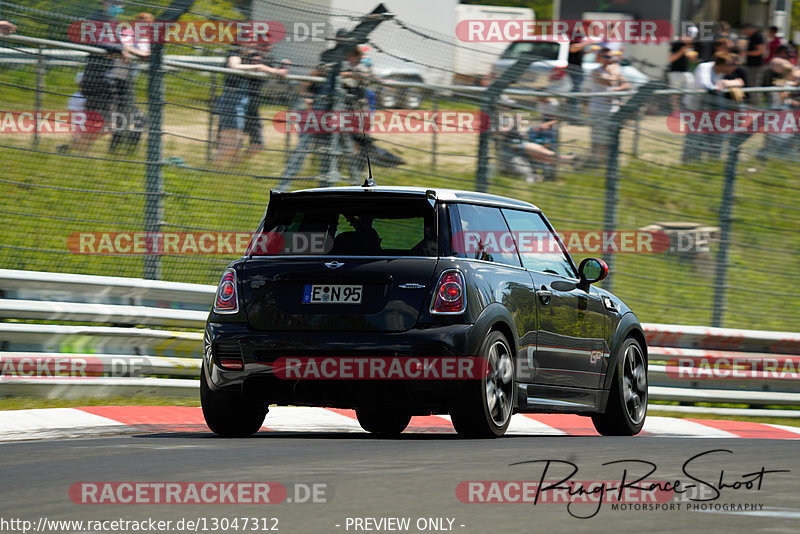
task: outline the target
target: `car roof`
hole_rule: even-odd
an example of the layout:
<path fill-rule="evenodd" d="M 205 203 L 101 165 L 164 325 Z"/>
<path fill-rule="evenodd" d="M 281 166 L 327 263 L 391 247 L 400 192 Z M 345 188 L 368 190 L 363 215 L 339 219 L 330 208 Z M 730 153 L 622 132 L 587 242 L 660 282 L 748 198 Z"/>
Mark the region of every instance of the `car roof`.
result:
<path fill-rule="evenodd" d="M 536 206 L 528 202 L 492 194 L 444 188 L 429 188 L 402 186 L 376 186 L 372 187 L 346 186 L 344 187 L 327 187 L 299 190 L 285 194 L 290 196 L 299 195 L 354 194 L 386 193 L 391 194 L 427 196 L 431 191 L 437 200 L 451 202 L 472 203 L 540 210 Z"/>

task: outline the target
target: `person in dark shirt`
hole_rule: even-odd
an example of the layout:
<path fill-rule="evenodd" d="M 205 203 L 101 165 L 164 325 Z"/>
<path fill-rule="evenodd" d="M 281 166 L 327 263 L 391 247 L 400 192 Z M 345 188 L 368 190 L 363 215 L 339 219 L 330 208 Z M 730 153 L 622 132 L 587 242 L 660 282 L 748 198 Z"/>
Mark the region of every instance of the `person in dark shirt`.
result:
<path fill-rule="evenodd" d="M 764 38 L 760 31 L 753 24 L 746 24 L 742 30 L 743 34 L 747 37 L 748 41 L 747 49 L 744 53 L 745 59 L 745 64 L 744 68 L 747 78 L 746 77 L 747 86 L 752 87 L 760 87 L 762 83 L 764 58 L 766 47 Z M 760 103 L 760 96 L 756 92 L 753 99 L 755 104 Z"/>
<path fill-rule="evenodd" d="M 113 67 L 115 60 L 122 58 L 129 59 L 128 54 L 121 43 L 103 43 L 94 45 L 107 50 L 107 54 L 89 54 L 83 73 L 82 91 L 85 98 L 85 110 L 87 114 L 86 131 L 76 136 L 71 143 L 59 146 L 58 151 L 63 153 L 74 149 L 82 153 L 87 152 L 92 143 L 109 131 L 113 101 L 113 94 L 108 74 Z M 88 20 L 103 22 L 111 22 L 116 20 L 124 8 L 124 2 L 112 0 L 107 0 L 102 3 L 102 8 L 93 14 Z"/>
<path fill-rule="evenodd" d="M 672 43 L 670 48 L 669 65 L 667 75 L 668 83 L 671 89 L 688 89 L 693 87 L 694 83 L 694 78 L 691 72 L 689 72 L 690 61 L 690 57 L 696 58 L 697 54 L 694 50 L 694 46 L 692 42 L 693 36 L 687 32 L 681 39 Z M 671 98 L 672 111 L 677 111 L 679 108 L 680 99 L 679 95 L 672 95 Z"/>
<path fill-rule="evenodd" d="M 569 47 L 567 72 L 572 83 L 572 91 L 577 92 L 581 91 L 584 77 L 582 63 L 585 50 L 589 43 L 584 41 L 578 36 L 576 39 L 570 42 Z M 579 107 L 579 100 L 570 97 L 567 101 L 567 115 L 575 122 L 579 122 L 581 114 Z"/>
<path fill-rule="evenodd" d="M 259 100 L 265 81 L 260 78 L 253 78 L 226 73 L 223 83 L 223 92 L 216 104 L 216 110 L 219 115 L 219 126 L 218 149 L 213 162 L 216 166 L 239 161 L 238 155 L 242 145 L 244 133 L 248 133 L 250 140 L 250 149 L 246 157 L 251 156 L 263 148 L 263 142 L 259 112 Z M 246 32 L 239 36 L 241 45 L 227 53 L 226 68 L 243 71 L 271 73 L 283 77 L 289 72 L 285 69 L 272 67 L 268 56 L 269 46 L 262 38 L 256 38 Z"/>

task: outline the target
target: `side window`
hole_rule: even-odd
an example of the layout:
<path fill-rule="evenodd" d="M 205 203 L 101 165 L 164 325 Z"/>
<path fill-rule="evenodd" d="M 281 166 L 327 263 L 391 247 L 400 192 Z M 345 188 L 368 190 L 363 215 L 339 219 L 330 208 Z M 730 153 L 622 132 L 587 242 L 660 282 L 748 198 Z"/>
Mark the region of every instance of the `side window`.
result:
<path fill-rule="evenodd" d="M 458 211 L 460 215 L 461 232 L 453 236 L 453 247 L 459 256 L 505 264 L 519 267 L 520 263 L 518 255 L 507 225 L 501 213 L 499 208 L 467 204 L 458 204 Z"/>
<path fill-rule="evenodd" d="M 502 212 L 506 219 L 519 248 L 523 266 L 532 270 L 559 275 L 570 278 L 577 278 L 571 263 L 561 248 L 558 241 L 543 218 L 539 213 L 508 209 L 503 209 Z"/>

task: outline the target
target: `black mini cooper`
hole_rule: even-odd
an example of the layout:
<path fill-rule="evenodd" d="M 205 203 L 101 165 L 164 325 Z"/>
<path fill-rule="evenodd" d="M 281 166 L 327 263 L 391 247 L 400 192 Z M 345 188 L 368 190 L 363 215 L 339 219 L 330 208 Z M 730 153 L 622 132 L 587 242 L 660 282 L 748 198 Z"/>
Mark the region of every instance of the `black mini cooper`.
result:
<path fill-rule="evenodd" d="M 618 297 L 591 285 L 607 276 L 607 267 L 600 259 L 585 259 L 577 266 L 543 213 L 532 204 L 499 196 L 456 190 L 369 186 L 302 190 L 290 193 L 272 192 L 267 212 L 244 257 L 231 263 L 222 276 L 206 326 L 201 383 L 202 409 L 209 428 L 222 436 L 246 436 L 259 430 L 271 404 L 353 408 L 363 429 L 386 437 L 403 432 L 413 415 L 449 414 L 459 435 L 473 437 L 503 436 L 514 412 L 572 413 L 590 416 L 602 435 L 634 435 L 643 428 L 647 405 L 647 354 L 643 329 L 635 315 Z"/>

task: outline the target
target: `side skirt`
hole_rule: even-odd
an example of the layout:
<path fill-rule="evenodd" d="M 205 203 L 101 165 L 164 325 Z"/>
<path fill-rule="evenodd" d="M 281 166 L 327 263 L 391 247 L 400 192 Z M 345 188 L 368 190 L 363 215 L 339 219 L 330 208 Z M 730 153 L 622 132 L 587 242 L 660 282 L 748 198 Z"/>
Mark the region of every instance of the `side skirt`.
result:
<path fill-rule="evenodd" d="M 516 412 L 525 413 L 570 413 L 588 415 L 596 413 L 602 413 L 605 409 L 609 394 L 608 390 L 563 387 L 537 384 L 517 384 L 517 405 Z"/>

